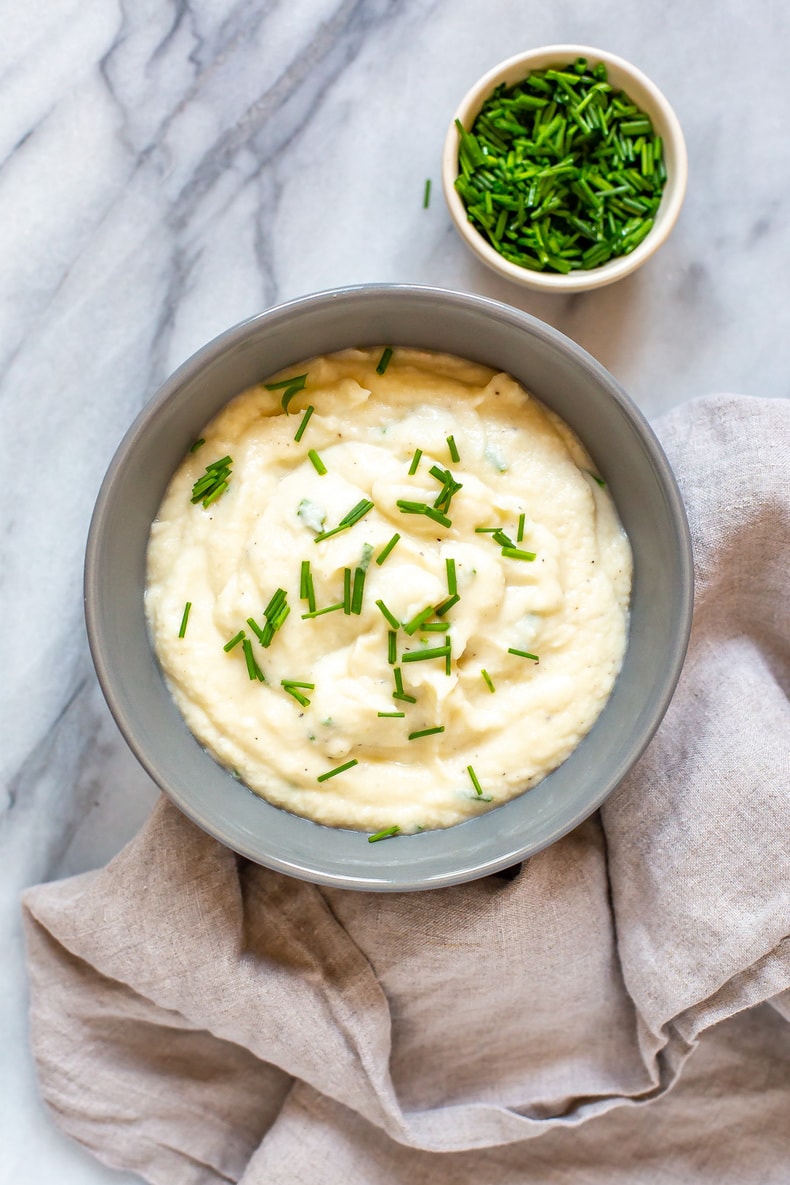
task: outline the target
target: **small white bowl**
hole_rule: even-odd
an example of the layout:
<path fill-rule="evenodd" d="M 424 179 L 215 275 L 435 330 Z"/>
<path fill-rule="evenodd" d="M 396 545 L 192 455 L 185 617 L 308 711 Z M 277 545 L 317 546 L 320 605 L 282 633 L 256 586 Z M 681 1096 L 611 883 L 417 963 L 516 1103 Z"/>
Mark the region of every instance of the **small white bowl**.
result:
<path fill-rule="evenodd" d="M 687 154 L 682 130 L 674 111 L 662 93 L 648 77 L 624 59 L 602 50 L 580 45 L 561 44 L 534 49 L 507 59 L 485 74 L 465 95 L 448 130 L 442 157 L 442 182 L 446 201 L 457 230 L 466 244 L 484 264 L 502 276 L 531 289 L 566 294 L 605 286 L 635 271 L 665 242 L 675 224 L 683 202 L 687 180 Z M 667 178 L 654 225 L 643 241 L 630 254 L 618 257 L 592 269 L 575 269 L 567 274 L 531 271 L 508 261 L 495 250 L 469 220 L 464 205 L 454 185 L 458 172 L 458 155 L 460 138 L 454 119 L 470 129 L 484 102 L 501 82 L 509 87 L 521 82 L 529 72 L 572 62 L 580 57 L 586 58 L 592 67 L 603 62 L 607 69 L 609 82 L 617 89 L 625 92 L 651 119 L 656 132 L 662 138 Z"/>

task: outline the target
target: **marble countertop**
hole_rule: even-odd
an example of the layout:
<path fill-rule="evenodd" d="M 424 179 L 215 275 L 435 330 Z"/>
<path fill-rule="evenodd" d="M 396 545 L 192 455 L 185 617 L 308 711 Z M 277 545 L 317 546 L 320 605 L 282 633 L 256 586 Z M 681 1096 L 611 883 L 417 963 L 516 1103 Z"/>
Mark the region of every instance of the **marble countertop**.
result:
<path fill-rule="evenodd" d="M 4 486 L 2 526 L 2 783 L 0 787 L 0 939 L 2 946 L 0 1117 L 0 1183 L 84 1185 L 135 1180 L 104 1168 L 58 1134 L 38 1101 L 28 1049 L 19 892 L 26 885 L 99 866 L 133 834 L 155 801 L 156 790 L 125 748 L 98 692 L 81 621 L 82 552 L 93 501 L 114 448 L 133 417 L 171 370 L 217 332 L 277 302 L 309 292 L 366 281 L 397 281 L 474 291 L 509 302 L 547 320 L 581 343 L 613 372 L 649 416 L 716 389 L 786 397 L 790 370 L 790 140 L 786 133 L 790 11 L 776 0 L 667 1 L 648 7 L 612 0 L 548 6 L 524 0 L 303 0 L 38 0 L 5 8 L 0 70 L 0 287 L 0 407 Z M 568 298 L 536 296 L 496 278 L 471 258 L 452 229 L 439 189 L 439 158 L 445 131 L 458 99 L 483 71 L 522 48 L 562 41 L 600 45 L 634 61 L 664 89 L 684 126 L 691 164 L 686 204 L 670 242 L 638 274 L 599 292 Z M 434 200 L 423 210 L 423 186 L 430 176 Z"/>

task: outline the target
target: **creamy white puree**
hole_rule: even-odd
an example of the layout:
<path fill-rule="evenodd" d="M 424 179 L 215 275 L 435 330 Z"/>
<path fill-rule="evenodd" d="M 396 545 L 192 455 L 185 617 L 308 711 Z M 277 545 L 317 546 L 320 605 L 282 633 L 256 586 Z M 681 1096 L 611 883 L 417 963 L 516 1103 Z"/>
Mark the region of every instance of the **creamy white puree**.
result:
<path fill-rule="evenodd" d="M 383 350 L 365 348 L 310 360 L 278 375 L 309 373 L 305 386 L 282 412 L 282 390 L 250 389 L 226 406 L 202 433 L 206 442 L 175 473 L 150 532 L 146 610 L 155 649 L 176 702 L 196 737 L 249 787 L 280 807 L 329 825 L 372 831 L 397 825 L 403 833 L 458 824 L 525 791 L 563 761 L 595 722 L 611 692 L 626 646 L 631 570 L 630 548 L 607 490 L 593 479 L 594 464 L 569 428 L 507 375 L 446 355 L 398 348 L 382 377 L 375 370 Z M 401 623 L 448 598 L 447 557 L 454 558 L 459 600 L 441 619 L 451 625 L 447 633 L 397 630 L 398 667 L 414 704 L 393 699 L 394 675 L 388 660 L 388 624 L 375 602 L 380 599 Z M 304 621 L 308 606 L 300 597 L 301 560 L 309 559 L 318 609 L 343 600 L 344 568 L 360 567 L 371 548 L 360 615 L 336 611 Z M 451 498 L 449 527 L 397 508 L 398 499 L 433 505 L 443 486 L 428 471 L 437 464 L 464 487 Z M 229 453 L 233 460 L 228 490 L 208 508 L 190 503 L 192 485 L 211 462 Z M 264 649 L 246 621 L 264 624 L 263 610 L 278 587 L 286 590 L 291 614 Z M 316 530 L 334 527 L 363 498 L 375 507 L 351 528 L 317 543 Z M 266 681 L 250 680 L 242 647 L 222 648 L 243 628 Z M 483 526 L 500 528 L 535 561 L 507 558 Z M 451 674 L 444 658 L 403 663 L 403 652 L 444 645 L 451 640 Z M 280 686 L 283 678 L 316 685 L 301 692 L 311 703 L 304 707 Z M 359 764 L 321 783 L 318 776 L 354 758 Z M 293 438 L 308 404 L 316 408 L 299 443 Z M 396 531 L 401 540 L 380 566 L 374 560 Z M 442 725 L 445 732 L 408 740 L 409 733 Z M 315 449 L 328 471 L 321 477 L 307 456 Z M 192 603 L 185 637 L 178 637 L 185 602 Z M 446 438 L 452 434 L 461 460 L 452 462 Z M 415 475 L 408 472 L 416 448 L 424 451 Z M 537 654 L 539 662 L 508 653 L 510 648 Z M 467 768 L 471 764 L 484 794 L 478 796 Z M 525 514 L 522 542 L 516 542 L 520 515 Z M 487 671 L 496 690 L 492 694 L 480 670 Z M 403 719 L 377 714 L 403 710 Z"/>

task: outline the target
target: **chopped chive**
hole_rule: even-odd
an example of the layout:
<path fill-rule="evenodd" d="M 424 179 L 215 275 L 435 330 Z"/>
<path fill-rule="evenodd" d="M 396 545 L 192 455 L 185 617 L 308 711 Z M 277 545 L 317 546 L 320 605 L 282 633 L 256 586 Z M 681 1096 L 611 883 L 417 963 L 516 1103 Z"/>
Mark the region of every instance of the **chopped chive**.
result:
<path fill-rule="evenodd" d="M 289 414 L 288 409 L 290 403 L 294 396 L 303 390 L 301 385 L 293 385 L 286 389 L 282 397 L 281 403 L 283 410 L 286 414 Z"/>
<path fill-rule="evenodd" d="M 590 470 L 588 469 L 584 471 L 601 487 L 605 488 L 607 484 L 605 480 Z"/>
<path fill-rule="evenodd" d="M 506 558 L 530 562 L 536 560 L 536 553 L 523 550 L 510 546 L 502 546 L 502 555 Z"/>
<path fill-rule="evenodd" d="M 438 647 L 427 647 L 414 651 L 407 652 L 402 655 L 401 662 L 413 662 L 447 657 L 451 652 L 449 644 Z"/>
<path fill-rule="evenodd" d="M 403 627 L 405 632 L 410 636 L 417 632 L 428 619 L 435 614 L 435 610 L 433 606 L 428 606 L 417 614 L 407 623 Z"/>
<path fill-rule="evenodd" d="M 284 685 L 310 690 L 315 690 L 315 683 L 293 680 L 282 680 L 282 684 Z"/>
<path fill-rule="evenodd" d="M 439 734 L 445 732 L 445 726 L 442 725 L 416 731 L 408 734 L 408 740 L 416 739 L 430 735 Z"/>
<path fill-rule="evenodd" d="M 299 702 L 302 707 L 309 707 L 311 702 L 310 699 L 303 694 L 301 689 L 314 690 L 316 684 L 291 680 L 281 680 L 281 685 L 287 693 Z"/>
<path fill-rule="evenodd" d="M 308 375 L 306 371 L 304 374 L 281 380 L 277 382 L 264 384 L 265 388 L 270 391 L 283 390 L 293 387 L 300 391 L 304 386 Z"/>
<path fill-rule="evenodd" d="M 317 452 L 313 449 L 309 450 L 307 455 L 316 471 L 320 475 L 325 475 L 327 471 L 326 467 Z"/>
<path fill-rule="evenodd" d="M 355 759 L 351 759 L 351 760 L 320 775 L 318 775 L 316 780 L 319 782 L 323 782 L 357 765 L 359 760 Z"/>
<path fill-rule="evenodd" d="M 475 527 L 475 533 L 490 533 L 492 534 L 501 528 L 493 527 Z"/>
<path fill-rule="evenodd" d="M 232 459 L 228 454 L 220 459 L 212 463 L 206 467 L 207 472 L 216 472 L 224 469 L 232 463 Z"/>
<path fill-rule="evenodd" d="M 454 463 L 458 463 L 460 461 L 460 457 L 453 435 L 447 437 L 447 443 L 451 459 Z"/>
<path fill-rule="evenodd" d="M 383 601 L 384 600 L 378 599 L 375 603 L 391 627 L 396 630 L 400 627 L 400 623 L 396 617 L 392 614 Z"/>
<path fill-rule="evenodd" d="M 396 504 L 402 513 L 411 514 L 423 515 L 428 517 L 440 524 L 449 527 L 452 525 L 451 520 L 445 515 L 433 507 L 429 507 L 426 503 L 422 503 L 405 500 L 397 500 Z"/>
<path fill-rule="evenodd" d="M 455 559 L 451 557 L 446 557 L 446 567 L 448 591 L 451 596 L 457 595 L 457 583 L 455 563 Z"/>
<path fill-rule="evenodd" d="M 376 367 L 376 373 L 380 375 L 384 374 L 389 364 L 393 354 L 392 348 L 386 347 L 383 352 Z"/>
<path fill-rule="evenodd" d="M 228 481 L 222 481 L 204 498 L 202 504 L 204 508 L 206 508 L 219 498 L 228 488 Z"/>
<path fill-rule="evenodd" d="M 490 675 L 485 669 L 481 669 L 481 674 L 491 694 L 496 690 Z"/>
<path fill-rule="evenodd" d="M 385 829 L 384 829 L 368 837 L 368 842 L 371 843 L 377 842 L 398 835 L 400 832 L 400 827 L 396 825 Z"/>
<path fill-rule="evenodd" d="M 245 658 L 248 675 L 251 680 L 256 681 L 265 682 L 264 676 L 255 659 L 252 649 L 252 644 L 249 639 L 245 637 L 242 642 L 242 645 Z"/>
<path fill-rule="evenodd" d="M 264 616 L 268 619 L 274 616 L 285 601 L 287 594 L 284 589 L 278 588 L 272 596 L 264 611 Z"/>
<path fill-rule="evenodd" d="M 310 574 L 310 559 L 301 561 L 300 576 L 300 599 L 306 600 L 307 598 L 308 579 Z"/>
<path fill-rule="evenodd" d="M 351 527 L 368 513 L 374 507 L 374 503 L 366 499 L 362 499 L 356 505 L 340 522 L 337 526 L 328 531 L 324 531 L 315 536 L 314 542 L 319 542 Z"/>
<path fill-rule="evenodd" d="M 261 644 L 263 644 L 265 636 L 264 632 L 257 624 L 252 617 L 247 619 L 247 623 L 258 639 Z"/>
<path fill-rule="evenodd" d="M 388 663 L 394 666 L 397 661 L 397 635 L 395 630 L 388 630 Z"/>
<path fill-rule="evenodd" d="M 396 687 L 396 691 L 392 693 L 392 698 L 404 702 L 413 703 L 417 702 L 416 697 L 410 695 L 405 692 L 402 679 L 402 673 L 399 667 L 393 667 L 393 674 Z"/>
<path fill-rule="evenodd" d="M 533 653 L 514 648 L 508 648 L 508 652 L 514 655 L 532 660 L 537 663 L 539 662 L 539 657 Z"/>
<path fill-rule="evenodd" d="M 190 448 L 190 453 L 194 453 L 201 447 L 205 444 L 205 438 L 201 437 L 193 442 Z"/>
<path fill-rule="evenodd" d="M 477 794 L 479 797 L 483 797 L 483 791 L 477 776 L 471 764 L 467 766 L 467 771 Z"/>
<path fill-rule="evenodd" d="M 383 712 L 379 711 L 376 715 L 380 718 L 405 718 L 405 712 L 399 711 L 387 712 Z"/>
<path fill-rule="evenodd" d="M 223 648 L 225 652 L 229 652 L 244 639 L 246 635 L 244 630 L 241 630 L 225 644 Z"/>
<path fill-rule="evenodd" d="M 510 548 L 514 547 L 514 543 L 506 533 L 503 530 L 499 529 L 493 533 L 492 538 L 501 548 Z"/>
<path fill-rule="evenodd" d="M 295 442 L 300 442 L 310 419 L 314 412 L 314 407 L 310 404 L 305 410 L 301 421 L 294 437 Z"/>
<path fill-rule="evenodd" d="M 328 606 L 321 609 L 313 610 L 301 615 L 303 620 L 312 619 L 328 613 L 340 610 L 344 608 L 344 603 L 342 601 Z"/>
<path fill-rule="evenodd" d="M 314 585 L 312 573 L 308 571 L 307 586 L 307 595 L 306 597 L 309 611 L 315 610 L 316 605 Z"/>
<path fill-rule="evenodd" d="M 183 638 L 186 633 L 189 616 L 192 605 L 192 602 L 187 601 L 185 604 L 178 634 L 178 638 Z"/>
<path fill-rule="evenodd" d="M 436 616 L 441 617 L 445 615 L 454 605 L 460 601 L 460 596 L 456 593 L 448 598 L 439 605 L 435 607 L 435 612 Z"/>
<path fill-rule="evenodd" d="M 518 523 L 517 536 L 517 542 L 522 542 L 524 536 L 525 524 L 525 514 L 526 513 L 522 512 L 519 517 Z"/>
<path fill-rule="evenodd" d="M 344 593 L 343 606 L 345 615 L 350 615 L 352 611 L 351 568 L 345 567 L 343 575 L 343 587 Z"/>
<path fill-rule="evenodd" d="M 423 201 L 423 208 L 426 209 L 430 206 L 431 186 L 431 179 L 427 178 L 425 182 Z"/>
<path fill-rule="evenodd" d="M 450 623 L 445 621 L 444 622 L 438 621 L 440 622 L 425 622 L 420 628 L 421 632 L 444 632 L 450 629 Z"/>
<path fill-rule="evenodd" d="M 363 567 L 357 567 L 354 573 L 353 588 L 351 600 L 351 612 L 356 615 L 361 615 L 366 571 Z"/>
<path fill-rule="evenodd" d="M 396 532 L 376 558 L 376 564 L 381 565 L 400 540 L 401 536 Z"/>
<path fill-rule="evenodd" d="M 408 471 L 408 475 L 414 475 L 416 472 L 423 454 L 421 448 L 416 448 Z"/>

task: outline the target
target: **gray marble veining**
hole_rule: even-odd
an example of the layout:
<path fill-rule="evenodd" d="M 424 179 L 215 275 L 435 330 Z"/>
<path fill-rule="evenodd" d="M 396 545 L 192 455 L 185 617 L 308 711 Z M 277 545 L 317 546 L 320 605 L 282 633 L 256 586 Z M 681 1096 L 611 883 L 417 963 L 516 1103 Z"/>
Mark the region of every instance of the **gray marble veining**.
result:
<path fill-rule="evenodd" d="M 784 123 L 790 88 L 785 63 L 790 14 L 778 0 L 665 0 L 649 8 L 612 0 L 542 5 L 528 0 L 202 0 L 41 0 L 4 8 L 0 68 L 0 412 L 3 485 L 0 567 L 2 646 L 0 781 L 0 933 L 4 989 L 0 996 L 0 1182 L 85 1184 L 119 1179 L 57 1135 L 37 1100 L 27 1048 L 18 894 L 25 884 L 102 864 L 132 834 L 154 801 L 155 790 L 122 745 L 97 689 L 82 627 L 80 563 L 93 501 L 112 451 L 134 415 L 171 370 L 214 334 L 276 302 L 313 291 L 364 281 L 401 281 L 477 291 L 523 307 L 573 336 L 613 371 L 649 416 L 714 389 L 786 397 L 790 370 L 790 145 Z M 567 299 L 534 296 L 490 275 L 467 254 L 450 225 L 439 187 L 439 158 L 446 127 L 462 94 L 483 71 L 521 48 L 566 41 L 604 46 L 636 62 L 664 89 L 683 123 L 691 161 L 687 202 L 671 241 L 640 273 L 608 289 Z M 431 206 L 421 208 L 425 178 L 434 180 Z"/>

